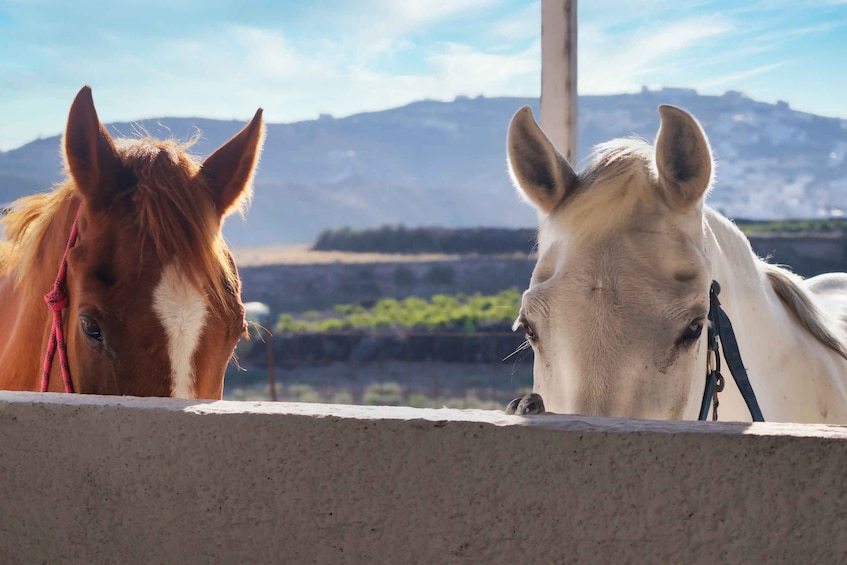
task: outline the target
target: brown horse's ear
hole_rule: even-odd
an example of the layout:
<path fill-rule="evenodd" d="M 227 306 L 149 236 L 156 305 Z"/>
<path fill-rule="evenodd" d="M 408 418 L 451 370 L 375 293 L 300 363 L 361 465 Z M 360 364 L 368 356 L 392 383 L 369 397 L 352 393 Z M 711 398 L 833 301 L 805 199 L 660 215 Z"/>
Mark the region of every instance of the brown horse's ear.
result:
<path fill-rule="evenodd" d="M 684 110 L 670 105 L 660 105 L 659 110 L 661 121 L 655 148 L 655 159 L 661 187 L 671 205 L 681 211 L 689 211 L 699 204 L 712 184 L 714 167 L 709 142 L 699 122 L 690 114 Z"/>
<path fill-rule="evenodd" d="M 64 154 L 67 167 L 76 186 L 89 206 L 96 208 L 108 206 L 117 192 L 127 184 L 130 175 L 127 169 L 123 166 L 110 136 L 98 117 L 95 109 L 90 86 L 85 86 L 80 90 L 72 104 L 64 137 Z"/>
<path fill-rule="evenodd" d="M 507 141 L 507 154 L 510 174 L 517 189 L 526 199 L 544 213 L 549 214 L 562 202 L 577 182 L 577 176 L 570 164 L 557 150 L 535 121 L 530 107 L 526 106 L 517 111 L 509 126 Z"/>
<path fill-rule="evenodd" d="M 224 216 L 241 202 L 249 200 L 252 192 L 252 180 L 260 155 L 264 139 L 265 130 L 262 118 L 263 111 L 260 107 L 249 124 L 206 159 L 202 165 L 200 172 L 210 190 L 220 217 Z"/>

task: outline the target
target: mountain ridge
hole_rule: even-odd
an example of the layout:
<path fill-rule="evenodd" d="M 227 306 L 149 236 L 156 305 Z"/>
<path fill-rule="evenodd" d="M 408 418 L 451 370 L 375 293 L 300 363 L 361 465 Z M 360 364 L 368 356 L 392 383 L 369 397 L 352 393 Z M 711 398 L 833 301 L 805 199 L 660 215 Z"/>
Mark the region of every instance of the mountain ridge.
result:
<path fill-rule="evenodd" d="M 450 102 L 423 100 L 395 108 L 337 118 L 324 115 L 315 120 L 269 125 L 266 145 L 256 179 L 255 199 L 245 222 L 230 218 L 224 232 L 233 245 L 256 245 L 313 240 L 322 229 L 342 227 L 365 228 L 386 225 L 468 227 L 472 226 L 533 227 L 536 214 L 518 199 L 506 172 L 505 141 L 509 119 L 520 106 L 530 105 L 538 116 L 538 99 L 459 97 Z M 794 111 L 787 103 L 767 104 L 733 91 L 717 96 L 698 94 L 692 89 L 667 88 L 630 94 L 580 97 L 579 125 L 580 155 L 585 159 L 594 144 L 634 134 L 652 141 L 660 123 L 656 107 L 663 103 L 684 107 L 698 118 L 709 136 L 719 166 L 716 186 L 708 202 L 733 217 L 768 219 L 839 216 L 847 209 L 847 121 Z M 60 136 L 51 136 L 0 154 L 0 203 L 47 188 L 61 178 Z M 191 151 L 203 157 L 240 129 L 247 122 L 198 118 L 158 118 L 106 125 L 112 133 L 132 136 L 139 128 L 157 137 L 190 138 L 199 127 L 201 135 Z"/>

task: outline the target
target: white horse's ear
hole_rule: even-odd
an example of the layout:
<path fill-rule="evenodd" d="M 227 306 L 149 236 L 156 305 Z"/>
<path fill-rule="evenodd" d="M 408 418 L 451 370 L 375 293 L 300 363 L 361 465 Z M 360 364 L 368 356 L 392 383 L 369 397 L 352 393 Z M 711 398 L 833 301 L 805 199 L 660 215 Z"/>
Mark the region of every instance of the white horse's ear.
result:
<path fill-rule="evenodd" d="M 661 118 L 661 123 L 657 138 L 655 150 L 655 159 L 660 182 L 669 202 L 680 210 L 688 210 L 695 206 L 699 205 L 712 183 L 714 169 L 712 155 L 708 140 L 701 126 L 693 116 L 684 110 L 670 105 L 660 105 L 658 110 Z"/>
<path fill-rule="evenodd" d="M 572 167 L 556 149 L 534 120 L 531 109 L 527 105 L 516 112 L 510 123 L 507 141 L 507 152 L 510 176 L 519 192 L 531 203 L 547 214 L 551 213 L 563 200 L 576 183 L 577 177 Z"/>

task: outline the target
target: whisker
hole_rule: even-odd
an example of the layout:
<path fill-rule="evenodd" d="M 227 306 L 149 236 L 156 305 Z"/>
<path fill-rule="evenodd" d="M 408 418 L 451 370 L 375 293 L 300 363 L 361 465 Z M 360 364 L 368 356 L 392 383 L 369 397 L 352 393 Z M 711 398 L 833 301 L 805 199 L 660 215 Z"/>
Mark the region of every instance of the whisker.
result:
<path fill-rule="evenodd" d="M 264 343 L 266 343 L 263 335 L 262 330 L 269 338 L 273 335 L 271 330 L 267 328 L 261 324 L 253 321 L 248 320 L 247 323 L 248 327 L 255 327 L 260 330 L 257 334 L 260 340 Z M 249 328 L 248 333 L 249 335 Z"/>
<path fill-rule="evenodd" d="M 503 359 L 501 360 L 504 362 L 529 347 L 530 347 L 530 345 L 529 341 L 525 340 L 518 348 Z"/>
<path fill-rule="evenodd" d="M 230 358 L 229 362 L 235 366 L 237 370 L 242 371 L 247 371 L 240 364 L 237 356 L 235 352 L 234 351 Z"/>
<path fill-rule="evenodd" d="M 515 359 L 512 365 L 511 376 L 514 378 L 517 371 L 518 365 L 520 363 L 525 359 L 525 355 L 518 355 Z M 531 347 L 528 341 L 525 341 L 523 345 L 517 349 L 515 353 L 523 353 L 530 349 L 531 352 Z"/>

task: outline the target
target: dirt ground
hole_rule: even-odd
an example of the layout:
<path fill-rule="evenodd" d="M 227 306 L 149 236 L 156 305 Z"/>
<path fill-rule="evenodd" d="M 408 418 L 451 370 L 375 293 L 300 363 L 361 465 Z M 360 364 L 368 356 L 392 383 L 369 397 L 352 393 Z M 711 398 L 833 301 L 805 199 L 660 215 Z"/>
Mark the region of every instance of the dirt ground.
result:
<path fill-rule="evenodd" d="M 284 244 L 248 247 L 238 247 L 231 249 L 239 267 L 249 267 L 282 264 L 373 263 L 420 262 L 434 261 L 457 260 L 461 259 L 461 255 L 435 254 L 395 254 L 373 253 L 358 253 L 331 251 L 312 251 L 310 242 L 302 244 Z"/>
<path fill-rule="evenodd" d="M 421 254 L 359 253 L 335 251 L 314 251 L 310 249 L 311 243 L 283 244 L 247 247 L 235 247 L 231 250 L 239 267 L 250 267 L 270 265 L 295 265 L 341 263 L 351 264 L 368 263 L 397 263 L 447 261 L 457 261 L 470 257 L 466 255 L 429 253 Z M 486 256 L 493 258 L 511 258 L 526 259 L 526 254 L 517 253 L 492 256 Z"/>

